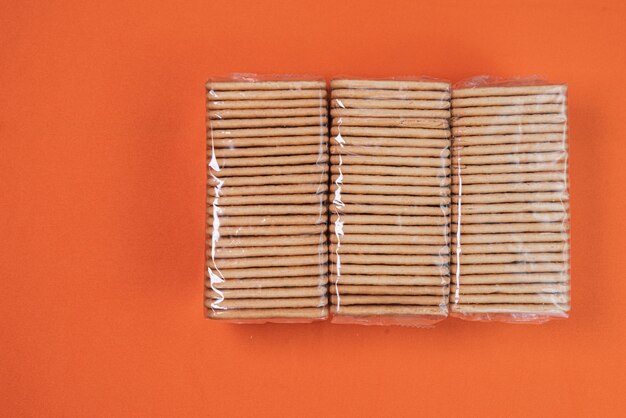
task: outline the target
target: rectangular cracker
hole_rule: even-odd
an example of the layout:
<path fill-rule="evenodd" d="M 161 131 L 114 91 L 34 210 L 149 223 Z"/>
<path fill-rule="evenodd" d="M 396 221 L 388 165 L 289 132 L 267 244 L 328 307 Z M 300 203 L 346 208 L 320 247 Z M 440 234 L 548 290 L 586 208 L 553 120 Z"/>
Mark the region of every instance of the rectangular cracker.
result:
<path fill-rule="evenodd" d="M 515 86 L 488 86 L 484 87 L 458 88 L 454 89 L 452 93 L 452 98 L 482 97 L 513 96 L 553 94 L 560 95 L 565 95 L 567 92 L 567 85 L 556 85 L 537 85 Z"/>
<path fill-rule="evenodd" d="M 450 221 L 448 217 L 442 214 L 439 216 L 410 215 L 404 216 L 382 215 L 368 215 L 354 214 L 351 210 L 348 214 L 342 215 L 332 214 L 329 221 L 332 223 L 340 222 L 344 224 L 377 225 L 404 225 L 409 226 L 418 225 L 427 226 L 448 225 Z"/>
<path fill-rule="evenodd" d="M 389 205 L 381 204 L 377 205 L 367 204 L 357 204 L 351 203 L 346 205 L 333 203 L 330 206 L 331 213 L 342 214 L 357 214 L 405 216 L 421 215 L 428 216 L 445 216 L 450 214 L 450 206 L 440 206 L 436 205 L 430 206 L 406 205 Z"/>
<path fill-rule="evenodd" d="M 345 274 L 343 270 L 341 275 L 331 274 L 329 278 L 330 282 L 336 284 L 340 284 L 378 286 L 390 285 L 399 286 L 415 287 L 420 286 L 435 286 L 443 288 L 449 283 L 449 277 L 432 276 L 388 275 L 381 274 L 371 275 Z"/>
<path fill-rule="evenodd" d="M 281 288 L 306 287 L 317 288 L 321 287 L 325 289 L 329 279 L 326 275 L 322 276 L 315 276 L 289 277 L 252 279 L 234 279 L 206 281 L 206 287 L 219 290 L 234 289 L 252 289 Z"/>
<path fill-rule="evenodd" d="M 317 297 L 325 296 L 327 292 L 326 286 L 312 286 L 310 287 L 288 287 L 266 288 L 227 289 L 217 290 L 206 289 L 205 293 L 205 297 L 211 299 L 269 299 Z"/>
<path fill-rule="evenodd" d="M 358 79 L 335 79 L 330 82 L 330 90 L 345 89 L 375 89 L 398 90 L 410 90 L 443 91 L 450 91 L 450 84 L 446 82 L 425 80 L 380 80 Z"/>
<path fill-rule="evenodd" d="M 441 296 L 448 297 L 448 286 L 415 286 L 381 285 L 360 285 L 334 284 L 330 286 L 329 291 L 331 295 L 338 295 L 340 298 L 343 295 L 386 295 L 388 296 L 395 295 L 415 296 L 420 295 Z"/>
<path fill-rule="evenodd" d="M 444 278 L 450 275 L 450 269 L 445 266 L 427 265 L 429 266 L 414 266 L 392 265 L 369 265 L 347 264 L 343 264 L 339 267 L 335 264 L 329 264 L 329 272 L 336 275 L 386 275 L 409 276 L 432 276 L 440 278 Z"/>
<path fill-rule="evenodd" d="M 519 115 L 544 114 L 561 114 L 567 112 L 567 107 L 565 103 L 560 104 L 538 104 L 516 105 L 492 106 L 453 108 L 451 113 L 453 117 L 476 116 L 496 116 Z"/>
<path fill-rule="evenodd" d="M 425 306 L 443 306 L 447 305 L 447 295 L 436 296 L 424 295 L 415 296 L 395 295 L 355 295 L 349 294 L 337 296 L 336 294 L 331 294 L 331 303 L 334 305 L 346 306 L 351 305 L 402 305 Z"/>
<path fill-rule="evenodd" d="M 325 307 L 317 308 L 285 308 L 263 309 L 233 309 L 208 311 L 207 316 L 212 319 L 236 320 L 279 319 L 325 319 L 328 315 L 328 309 Z"/>
<path fill-rule="evenodd" d="M 339 307 L 333 306 L 331 307 L 333 315 L 350 316 L 374 316 L 401 315 L 426 315 L 442 317 L 446 317 L 448 312 L 447 307 L 433 306 L 427 306 L 379 305 L 351 305 L 349 306 L 343 305 Z"/>
<path fill-rule="evenodd" d="M 326 89 L 326 82 L 323 80 L 264 80 L 242 79 L 237 81 L 229 80 L 209 80 L 206 84 L 206 88 L 209 90 L 221 91 L 240 90 L 292 90 L 315 89 Z"/>
<path fill-rule="evenodd" d="M 330 254 L 336 253 L 341 254 L 380 254 L 403 255 L 414 255 L 421 254 L 438 255 L 449 259 L 450 247 L 445 245 L 404 245 L 382 244 L 344 244 L 340 239 L 338 244 L 331 244 L 329 248 Z"/>
<path fill-rule="evenodd" d="M 396 147 L 374 146 L 337 145 L 331 145 L 330 150 L 333 155 L 387 156 L 408 157 L 429 157 L 446 158 L 450 156 L 450 150 L 447 148 L 420 148 L 417 141 L 410 147 Z"/>

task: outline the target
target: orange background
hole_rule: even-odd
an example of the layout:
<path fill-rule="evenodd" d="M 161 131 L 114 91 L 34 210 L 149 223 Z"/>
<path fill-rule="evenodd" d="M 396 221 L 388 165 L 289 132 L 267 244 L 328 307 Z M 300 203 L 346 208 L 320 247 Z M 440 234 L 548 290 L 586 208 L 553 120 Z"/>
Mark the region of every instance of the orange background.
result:
<path fill-rule="evenodd" d="M 625 412 L 626 278 L 625 177 L 626 8 L 621 1 L 448 1 L 274 2 L 225 0 L 212 2 L 2 1 L 0 13 L 0 416 L 366 416 L 616 416 Z M 541 326 L 462 322 L 451 318 L 432 329 L 330 325 L 235 325 L 204 320 L 202 306 L 204 226 L 204 82 L 208 76 L 238 71 L 265 73 L 307 73 L 373 76 L 430 75 L 456 81 L 474 75 L 540 75 L 570 84 L 570 113 L 573 312 L 570 319 Z"/>

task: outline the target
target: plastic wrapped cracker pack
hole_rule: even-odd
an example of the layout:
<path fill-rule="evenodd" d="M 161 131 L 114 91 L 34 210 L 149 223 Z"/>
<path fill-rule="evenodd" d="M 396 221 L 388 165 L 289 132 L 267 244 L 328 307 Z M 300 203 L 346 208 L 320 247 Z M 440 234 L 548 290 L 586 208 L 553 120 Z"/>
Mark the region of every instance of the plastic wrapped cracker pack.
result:
<path fill-rule="evenodd" d="M 328 249 L 327 244 L 328 148 L 328 115 L 326 82 L 320 77 L 285 77 L 261 78 L 253 76 L 235 76 L 231 78 L 210 80 L 207 84 L 207 159 L 208 167 L 207 190 L 206 271 L 205 307 L 208 318 L 244 322 L 305 322 L 327 318 Z"/>
<path fill-rule="evenodd" d="M 531 80 L 495 80 L 483 77 L 461 83 L 452 92 L 452 129 L 453 137 L 452 160 L 452 240 L 450 309 L 451 315 L 473 320 L 498 320 L 514 322 L 542 322 L 552 318 L 567 317 L 570 307 L 569 262 L 569 218 L 567 112 L 567 86 Z"/>

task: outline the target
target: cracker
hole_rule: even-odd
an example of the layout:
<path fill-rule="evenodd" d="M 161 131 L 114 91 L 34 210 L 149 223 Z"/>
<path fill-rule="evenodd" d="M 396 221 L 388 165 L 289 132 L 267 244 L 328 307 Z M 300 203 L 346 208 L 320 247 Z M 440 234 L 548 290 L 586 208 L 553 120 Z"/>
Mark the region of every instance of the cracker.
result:
<path fill-rule="evenodd" d="M 240 196 L 210 197 L 207 203 L 222 206 L 245 205 L 258 205 L 297 204 L 309 204 L 313 203 L 322 204 L 326 199 L 326 194 L 318 194 L 308 193 L 306 194 L 292 194 L 270 195 Z"/>
<path fill-rule="evenodd" d="M 212 166 L 210 166 L 210 175 L 219 178 L 245 176 L 279 175 L 294 174 L 301 174 L 322 173 L 328 171 L 327 156 L 320 156 L 320 162 L 289 165 L 276 165 L 272 164 L 264 166 L 242 167 L 222 168 L 216 169 Z M 272 159 L 276 159 L 276 157 L 272 157 Z"/>
<path fill-rule="evenodd" d="M 479 284 L 489 285 L 500 284 L 518 284 L 541 283 L 569 283 L 569 274 L 563 270 L 559 272 L 537 273 L 525 273 L 519 274 L 515 273 L 485 274 L 478 274 L 474 275 L 464 274 L 459 278 L 453 275 L 451 277 L 453 283 L 459 283 L 460 286 Z"/>
<path fill-rule="evenodd" d="M 564 114 L 567 109 L 565 102 L 561 104 L 540 104 L 514 105 L 479 107 L 470 107 L 452 108 L 452 114 L 454 117 L 473 116 L 491 116 L 495 115 L 499 116 L 512 115 L 548 114 Z"/>
<path fill-rule="evenodd" d="M 568 230 L 568 225 L 561 222 L 531 222 L 523 223 L 518 223 L 479 224 L 464 224 L 460 225 L 461 234 L 485 234 L 506 233 L 529 232 L 563 232 Z M 455 233 L 458 229 L 458 224 L 452 222 L 451 226 L 452 232 Z"/>
<path fill-rule="evenodd" d="M 480 97 L 458 98 L 453 98 L 451 101 L 452 108 L 475 107 L 483 106 L 487 107 L 507 105 L 514 105 L 518 106 L 522 105 L 545 104 L 560 104 L 565 103 L 566 99 L 564 95 L 558 94 L 539 94 L 537 95 L 520 95 L 493 97 Z"/>
<path fill-rule="evenodd" d="M 554 262 L 566 262 L 569 258 L 568 253 L 524 253 L 502 254 L 462 254 L 459 258 L 453 251 L 450 261 L 451 263 L 455 263 L 461 265 L 486 264 L 519 263 L 531 263 Z M 464 249 L 461 246 L 461 251 Z"/>
<path fill-rule="evenodd" d="M 375 127 L 398 128 L 416 128 L 439 129 L 448 129 L 449 125 L 447 119 L 421 118 L 380 117 L 369 118 L 367 117 L 339 117 L 333 119 L 333 126 L 338 126 L 341 130 L 345 127 Z"/>
<path fill-rule="evenodd" d="M 219 227 L 234 226 L 242 226 L 283 225 L 309 225 L 325 223 L 327 222 L 327 216 L 323 215 L 307 215 L 295 214 L 293 215 L 270 215 L 240 216 L 231 217 L 223 216 L 218 216 L 217 220 Z M 209 223 L 214 224 L 214 217 L 209 216 L 207 220 Z"/>
<path fill-rule="evenodd" d="M 480 274 L 524 273 L 554 273 L 567 271 L 568 267 L 566 263 L 560 263 L 555 262 L 551 263 L 529 263 L 509 264 L 510 263 L 499 264 L 463 265 L 458 271 L 462 276 L 461 281 L 464 281 L 465 275 Z M 451 273 L 456 275 L 457 269 L 456 264 L 452 263 L 450 266 Z"/>
<path fill-rule="evenodd" d="M 450 305 L 450 312 L 465 314 L 474 313 L 498 313 L 509 314 L 513 313 L 545 315 L 550 315 L 562 316 L 570 309 L 569 305 L 563 304 L 556 305 L 552 304 L 543 305 L 537 304 L 533 305 L 529 304 L 487 304 L 483 305 Z M 533 317 L 528 319 L 535 319 Z M 523 318 L 516 318 L 519 320 Z"/>
<path fill-rule="evenodd" d="M 378 99 L 392 99 L 415 100 L 449 100 L 451 96 L 448 91 L 409 90 L 370 89 L 361 89 L 351 88 L 347 89 L 343 88 L 332 89 L 332 98 L 342 99 L 347 98 Z"/>
<path fill-rule="evenodd" d="M 455 137 L 454 140 L 454 146 L 490 145 L 513 144 L 532 143 L 537 143 L 558 142 L 565 143 L 567 136 L 565 133 L 530 133 L 518 134 L 492 135 L 484 135 Z"/>
<path fill-rule="evenodd" d="M 253 247 L 281 247 L 307 245 L 320 245 L 326 243 L 326 238 L 325 233 L 321 232 L 317 234 L 299 236 L 287 235 L 278 236 L 244 237 L 220 237 L 213 243 L 211 239 L 207 240 L 207 245 L 212 245 L 216 248 L 230 248 Z"/>
<path fill-rule="evenodd" d="M 375 305 L 371 306 L 363 305 L 351 305 L 347 306 L 343 305 L 341 307 L 333 306 L 331 307 L 333 315 L 354 316 L 366 316 L 373 315 L 377 316 L 386 315 L 417 315 L 438 316 L 445 317 L 447 314 L 447 308 L 438 306 L 411 306 L 391 305 L 387 306 L 383 305 Z"/>
<path fill-rule="evenodd" d="M 281 156 L 255 157 L 220 158 L 218 161 L 219 167 L 228 168 L 238 167 L 245 168 L 249 168 L 255 166 L 270 166 L 293 165 L 308 164 L 313 165 L 328 161 L 328 156 L 320 151 L 322 151 L 317 147 L 317 152 L 305 155 Z M 283 172 L 287 173 L 289 172 L 289 168 L 285 168 Z M 221 170 L 217 172 L 221 174 Z"/>
<path fill-rule="evenodd" d="M 252 309 L 275 308 L 289 308 L 312 307 L 319 307 L 327 305 L 329 299 L 325 296 L 293 298 L 275 298 L 269 299 L 265 298 L 233 299 L 223 299 L 213 300 L 209 299 L 205 300 L 205 306 L 209 308 L 226 310 L 231 309 Z"/>
<path fill-rule="evenodd" d="M 249 195 L 253 196 L 257 195 L 276 195 L 307 194 L 305 193 L 316 194 L 323 193 L 328 191 L 328 183 L 324 182 L 325 183 L 309 183 L 299 184 L 277 185 L 240 186 L 238 187 L 219 187 L 209 188 L 206 193 L 210 196 L 244 196 Z"/>
<path fill-rule="evenodd" d="M 367 265 L 371 264 L 386 265 L 426 266 L 433 265 L 439 266 L 442 265 L 447 265 L 450 261 L 448 257 L 444 257 L 437 255 L 407 255 L 385 254 L 345 254 L 340 251 L 340 254 L 332 253 L 329 254 L 329 260 L 335 263 L 339 261 L 343 264 L 354 264 Z"/>
<path fill-rule="evenodd" d="M 379 234 L 402 235 L 411 235 L 415 234 L 424 235 L 448 235 L 448 229 L 447 225 L 433 226 L 381 225 L 364 225 L 345 223 L 338 228 L 336 224 L 332 223 L 330 225 L 330 231 L 333 233 L 338 230 L 343 234 L 342 236 L 353 234 Z"/>
<path fill-rule="evenodd" d="M 388 245 L 447 245 L 449 242 L 448 236 L 442 234 L 438 235 L 407 235 L 359 234 L 351 233 L 347 235 L 342 235 L 339 239 L 333 232 L 330 236 L 330 240 L 333 244 L 339 242 L 343 245 L 352 244 L 370 244 L 379 245 L 383 244 Z"/>
<path fill-rule="evenodd" d="M 255 157 L 278 156 L 309 155 L 317 155 L 326 151 L 326 146 L 323 144 L 311 144 L 313 145 L 279 146 L 274 147 L 266 146 L 262 147 L 226 148 L 216 148 L 212 150 L 213 155 L 218 160 L 242 157 Z"/>
<path fill-rule="evenodd" d="M 450 135 L 450 131 L 446 129 L 409 128 L 368 127 L 352 126 L 332 126 L 330 131 L 332 135 L 348 135 L 359 136 L 382 137 L 397 137 L 435 139 L 440 139 L 443 141 L 449 141 Z"/>
<path fill-rule="evenodd" d="M 343 275 L 387 275 L 410 276 L 434 276 L 439 278 L 449 276 L 450 272 L 448 267 L 444 266 L 429 265 L 425 266 L 384 265 L 367 265 L 343 264 L 339 267 L 335 264 L 329 264 L 329 271 L 337 276 L 338 272 L 343 278 Z"/>
<path fill-rule="evenodd" d="M 480 294 L 484 295 L 489 294 L 525 294 L 542 293 L 546 294 L 557 293 L 567 293 L 570 289 L 569 284 L 539 283 L 540 284 L 500 284 L 478 285 L 468 285 L 463 283 L 460 286 L 454 285 L 450 288 L 450 292 L 453 293 L 458 291 L 461 294 Z"/>
<path fill-rule="evenodd" d="M 432 118 L 449 119 L 452 113 L 448 110 L 401 109 L 378 109 L 374 108 L 360 109 L 347 109 L 339 107 L 335 107 L 331 109 L 331 114 L 332 118 L 343 117 L 391 117 L 424 118 Z"/>
<path fill-rule="evenodd" d="M 313 204 L 302 204 L 296 205 L 292 204 L 274 205 L 258 205 L 236 206 L 223 206 L 209 207 L 208 212 L 213 215 L 217 215 L 218 217 L 237 216 L 264 215 L 286 215 L 290 214 L 323 216 L 327 213 L 326 206 L 317 202 Z"/>
<path fill-rule="evenodd" d="M 458 127 L 504 125 L 515 125 L 538 124 L 559 124 L 564 123 L 568 120 L 565 114 L 540 114 L 538 115 L 521 115 L 499 116 L 477 116 L 457 117 L 452 121 L 453 127 Z"/>
<path fill-rule="evenodd" d="M 207 101 L 207 109 L 271 109 L 294 108 L 303 108 L 307 107 L 319 109 L 325 109 L 327 106 L 327 102 L 325 98 L 317 98 L 313 99 L 296 99 L 274 100 L 239 100 L 217 101 L 211 100 Z"/>
<path fill-rule="evenodd" d="M 332 244 L 329 248 L 330 253 L 349 254 L 381 254 L 404 255 L 424 254 L 444 256 L 449 259 L 450 247 L 445 245 L 399 245 L 377 244 L 372 245 L 364 244 L 344 244 L 342 240 L 339 240 L 339 244 Z"/>
<path fill-rule="evenodd" d="M 567 129 L 567 125 L 564 123 L 549 123 L 545 124 L 528 124 L 498 125 L 476 126 L 459 126 L 452 127 L 452 133 L 455 137 L 472 136 L 493 135 L 512 134 L 545 133 L 566 133 Z"/>
<path fill-rule="evenodd" d="M 217 231 L 221 237 L 238 236 L 264 236 L 287 235 L 319 234 L 326 231 L 326 225 L 324 224 L 312 225 L 298 225 L 276 226 L 272 225 L 262 226 L 228 226 L 222 227 L 221 225 Z M 214 230 L 211 226 L 210 230 Z"/>
<path fill-rule="evenodd" d="M 503 303 L 542 304 L 565 304 L 569 303 L 569 296 L 566 294 L 489 294 L 485 295 L 473 294 L 468 294 L 460 296 L 460 303 L 465 304 Z"/>
<path fill-rule="evenodd" d="M 438 286 L 443 289 L 447 284 L 447 278 L 443 278 L 439 276 L 415 276 L 405 275 L 401 276 L 395 275 L 361 275 L 347 274 L 342 270 L 340 276 L 331 274 L 329 278 L 331 283 L 339 284 L 378 286 L 390 285 L 407 287 L 424 286 Z"/>
<path fill-rule="evenodd" d="M 296 136 L 276 137 L 259 137 L 237 138 L 213 138 L 209 140 L 208 145 L 209 150 L 220 148 L 237 149 L 252 148 L 310 145 L 317 145 L 324 148 L 328 142 L 328 138 L 325 134 L 323 135 Z"/>
<path fill-rule="evenodd" d="M 449 164 L 447 159 L 436 157 L 402 157 L 366 156 L 337 155 L 332 155 L 330 159 L 332 165 L 367 165 L 371 164 L 382 165 L 388 165 L 396 167 L 401 166 L 427 168 L 427 167 L 436 168 L 441 170 Z M 430 172 L 443 175 L 443 171 L 433 171 Z"/>
<path fill-rule="evenodd" d="M 223 259 L 219 258 L 208 260 L 208 265 L 218 270 L 227 269 L 249 268 L 254 267 L 287 266 L 298 266 L 317 265 L 326 262 L 327 254 L 296 255 L 292 256 L 271 256 L 271 248 L 268 248 L 265 256 L 260 257 L 238 258 L 227 258 Z"/>
<path fill-rule="evenodd" d="M 291 117 L 314 116 L 327 116 L 327 111 L 325 107 L 304 107 L 306 108 L 268 109 L 232 109 L 210 110 L 207 112 L 207 116 L 211 119 L 220 120 L 245 119 L 279 117 Z"/>
<path fill-rule="evenodd" d="M 451 170 L 447 167 L 433 167 L 415 166 L 411 167 L 407 166 L 379 165 L 362 164 L 363 158 L 347 156 L 336 157 L 332 163 L 331 168 L 331 173 L 374 175 L 403 176 L 414 177 L 440 177 L 444 178 L 450 175 Z M 377 159 L 369 162 L 373 164 L 377 163 Z"/>
<path fill-rule="evenodd" d="M 335 183 L 331 183 L 331 193 L 340 190 L 343 195 L 343 193 L 350 194 L 377 195 L 392 195 L 396 196 L 400 195 L 413 196 L 449 196 L 449 188 L 437 186 L 417 186 L 395 185 L 382 185 L 360 184 L 347 183 L 338 185 Z"/>
<path fill-rule="evenodd" d="M 501 234 L 462 234 L 460 237 L 462 246 L 469 244 L 512 243 L 550 242 L 567 242 L 569 239 L 567 232 L 560 231 L 555 233 L 545 232 L 539 232 L 519 233 L 511 234 L 507 233 Z M 456 234 L 452 234 L 452 239 L 455 243 L 457 240 Z"/>
<path fill-rule="evenodd" d="M 446 225 L 450 223 L 449 218 L 442 214 L 439 216 L 413 216 L 409 215 L 403 216 L 381 215 L 363 215 L 355 214 L 351 212 L 343 215 L 331 214 L 330 221 L 331 223 L 340 222 L 346 224 L 377 225 L 396 225 L 400 226 L 409 225 L 427 225 L 431 226 L 435 225 Z"/>
<path fill-rule="evenodd" d="M 394 295 L 390 296 L 384 295 L 344 295 L 338 296 L 333 294 L 331 297 L 331 304 L 343 306 L 352 305 L 413 305 L 418 306 L 447 305 L 447 297 L 443 296 L 414 296 Z"/>
<path fill-rule="evenodd" d="M 324 276 L 328 273 L 328 267 L 325 263 L 324 265 L 295 266 L 281 267 L 265 267 L 234 269 L 220 269 L 218 277 L 223 277 L 226 281 L 234 279 L 245 279 L 274 278 L 285 277 L 289 278 L 293 277 L 317 275 Z"/>
<path fill-rule="evenodd" d="M 339 295 L 341 299 L 344 295 L 404 295 L 408 296 L 413 295 L 418 296 L 416 295 L 448 296 L 448 286 L 405 286 L 383 285 L 358 285 L 332 284 L 329 290 L 331 294 Z"/>
<path fill-rule="evenodd" d="M 522 253 L 526 254 L 531 253 L 562 253 L 569 250 L 569 244 L 565 242 L 531 243 L 517 242 L 512 243 L 482 244 L 463 244 L 461 248 L 461 252 L 464 256 L 468 254 L 488 254 L 511 253 Z"/>
<path fill-rule="evenodd" d="M 456 149 L 457 155 L 465 156 L 474 155 L 512 154 L 546 152 L 567 152 L 567 144 L 561 140 L 556 142 L 534 143 L 495 145 L 462 146 Z"/>
<path fill-rule="evenodd" d="M 354 99 L 331 99 L 331 108 L 356 109 L 399 109 L 422 110 L 446 110 L 450 109 L 450 101 L 424 100 L 392 100 L 394 99 L 382 100 Z"/>
<path fill-rule="evenodd" d="M 389 148 L 400 147 L 410 148 L 417 147 L 421 149 L 432 148 L 439 150 L 448 149 L 451 141 L 439 139 L 418 138 L 384 137 L 350 136 L 343 134 L 331 137 L 331 145 L 342 145 L 366 147 L 373 146 Z"/>
<path fill-rule="evenodd" d="M 450 210 L 449 206 L 424 206 L 410 205 L 406 206 L 398 205 L 388 205 L 350 204 L 346 205 L 336 204 L 332 203 L 330 207 L 332 213 L 364 214 L 383 215 L 412 216 L 412 215 L 443 216 L 450 214 Z"/>
<path fill-rule="evenodd" d="M 408 157 L 412 156 L 419 157 L 429 157 L 446 158 L 446 161 L 443 161 L 441 165 L 448 165 L 447 159 L 450 155 L 449 149 L 445 148 L 420 148 L 418 143 L 414 143 L 413 147 L 396 147 L 374 146 L 335 145 L 330 146 L 331 155 L 358 155 L 381 156 L 391 156 Z"/>
<path fill-rule="evenodd" d="M 313 99 L 324 98 L 328 95 L 325 89 L 299 89 L 297 90 L 255 90 L 221 91 L 210 90 L 207 94 L 207 100 L 212 101 L 223 101 L 234 100 L 238 101 L 243 100 L 279 100 L 302 99 Z"/>
<path fill-rule="evenodd" d="M 521 95 L 554 94 L 563 95 L 567 93 L 567 85 L 528 85 L 526 86 L 498 86 L 476 87 L 454 89 L 452 93 L 452 98 L 479 97 L 510 96 Z"/>
<path fill-rule="evenodd" d="M 327 292 L 326 286 L 318 286 L 316 287 L 298 287 L 286 288 L 282 287 L 276 288 L 246 289 L 210 290 L 205 290 L 205 297 L 212 299 L 267 299 L 315 297 L 325 296 Z"/>
<path fill-rule="evenodd" d="M 417 186 L 433 186 L 444 187 L 450 184 L 450 177 L 421 177 L 387 176 L 379 176 L 359 175 L 342 173 L 340 174 L 333 174 L 331 177 L 331 183 L 340 184 L 345 184 L 380 185 L 394 185 Z"/>
<path fill-rule="evenodd" d="M 326 183 L 328 179 L 328 174 L 324 172 L 320 173 L 308 174 L 290 174 L 280 175 L 258 176 L 250 176 L 218 178 L 209 177 L 207 182 L 209 186 L 213 186 L 214 187 L 219 185 L 222 189 L 231 187 L 250 186 L 297 184 L 305 184 Z"/>
<path fill-rule="evenodd" d="M 413 90 L 450 91 L 450 84 L 446 82 L 423 80 L 381 80 L 359 79 L 335 79 L 330 82 L 331 90 L 344 89 L 376 89 L 399 90 Z"/>
<path fill-rule="evenodd" d="M 466 195 L 500 193 L 518 193 L 541 192 L 550 192 L 557 191 L 564 192 L 567 188 L 565 181 L 553 181 L 551 182 L 540 182 L 518 183 L 505 183 L 483 184 L 465 184 L 461 187 L 453 184 L 451 188 L 452 193 Z"/>
<path fill-rule="evenodd" d="M 529 183 L 534 182 L 557 181 L 567 182 L 567 177 L 564 171 L 556 171 L 552 172 L 525 173 L 507 174 L 490 174 L 468 175 L 462 175 L 463 192 L 467 185 L 478 184 L 490 184 L 492 185 L 502 183 Z"/>
<path fill-rule="evenodd" d="M 252 279 L 229 279 L 221 281 L 206 282 L 207 288 L 220 289 L 249 289 L 282 288 L 302 287 L 319 288 L 327 289 L 324 287 L 328 283 L 328 279 L 326 275 L 317 275 L 315 276 L 291 277 Z"/>
<path fill-rule="evenodd" d="M 536 163 L 541 162 L 557 162 L 565 160 L 567 158 L 567 154 L 562 152 L 542 152 L 538 153 L 525 153 L 507 154 L 485 155 L 471 155 L 467 156 L 463 155 L 456 155 L 452 160 L 452 164 L 456 165 L 460 164 L 466 167 L 470 165 L 508 164 Z"/>
<path fill-rule="evenodd" d="M 255 80 L 229 81 L 211 80 L 206 83 L 206 88 L 209 90 L 221 91 L 238 90 L 286 90 L 293 89 L 297 90 L 308 89 L 326 89 L 326 82 L 323 80 Z"/>
<path fill-rule="evenodd" d="M 548 192 L 526 193 L 503 193 L 483 194 L 465 195 L 461 196 L 453 195 L 452 198 L 453 203 L 457 203 L 460 198 L 462 204 L 485 203 L 507 203 L 542 202 L 561 202 L 569 199 L 569 195 L 562 191 L 557 192 Z"/>
<path fill-rule="evenodd" d="M 442 206 L 450 204 L 450 198 L 448 197 L 431 196 L 379 195 L 371 195 L 355 194 L 353 195 L 342 193 L 339 201 L 336 197 L 333 203 L 338 204 L 342 203 L 346 205 L 355 204 L 371 204 L 404 205 L 413 205 L 417 206 L 436 205 Z"/>
<path fill-rule="evenodd" d="M 560 161 L 553 161 L 526 163 L 491 164 L 483 165 L 468 165 L 460 167 L 453 166 L 453 177 L 460 173 L 463 175 L 474 174 L 498 174 L 521 173 L 546 172 L 562 171 L 566 169 L 566 163 L 567 155 L 561 154 Z M 456 162 L 454 156 L 452 159 L 453 163 Z"/>
<path fill-rule="evenodd" d="M 569 206 L 567 202 L 559 202 L 555 203 L 545 202 L 531 202 L 529 203 L 516 203 L 494 204 L 464 204 L 460 206 L 461 212 L 464 214 L 499 213 L 530 212 L 554 212 L 567 211 Z M 454 208 L 459 208 L 456 204 Z"/>
<path fill-rule="evenodd" d="M 287 319 L 325 319 L 328 315 L 328 309 L 325 307 L 317 308 L 286 308 L 264 309 L 239 309 L 217 310 L 208 312 L 207 315 L 212 319 L 235 320 L 278 319 L 276 320 Z"/>
<path fill-rule="evenodd" d="M 237 247 L 229 248 L 217 247 L 213 249 L 215 259 L 221 260 L 226 259 L 233 259 L 268 256 L 269 255 L 277 257 L 282 256 L 311 255 L 318 254 L 324 254 L 328 252 L 328 248 L 325 243 L 317 243 L 310 245 L 280 246 Z M 212 250 L 207 250 L 207 257 L 211 257 Z"/>
<path fill-rule="evenodd" d="M 278 137 L 304 135 L 327 135 L 327 127 L 324 125 L 313 125 L 315 126 L 293 127 L 256 128 L 225 129 L 223 130 L 215 129 L 210 132 L 210 138 L 237 138 L 260 137 Z"/>
<path fill-rule="evenodd" d="M 463 214 L 460 219 L 463 224 L 479 224 L 502 223 L 511 223 L 552 222 L 562 222 L 568 220 L 567 212 L 563 211 L 559 211 L 555 212 L 530 212 L 495 214 Z M 452 217 L 452 222 L 458 222 L 458 216 L 454 215 Z"/>
<path fill-rule="evenodd" d="M 214 119 L 209 121 L 209 125 L 213 130 L 226 129 L 258 128 L 281 127 L 294 127 L 317 126 L 324 126 L 327 122 L 327 117 L 324 115 L 315 115 L 317 116 L 297 117 L 260 118 L 232 119 L 216 120 Z"/>

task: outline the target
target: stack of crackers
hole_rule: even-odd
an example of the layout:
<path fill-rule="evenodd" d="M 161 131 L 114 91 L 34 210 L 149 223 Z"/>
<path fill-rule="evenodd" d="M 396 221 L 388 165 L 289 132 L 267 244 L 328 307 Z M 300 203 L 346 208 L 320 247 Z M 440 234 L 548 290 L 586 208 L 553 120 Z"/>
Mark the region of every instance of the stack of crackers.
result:
<path fill-rule="evenodd" d="M 525 86 L 493 86 L 454 89 L 452 97 L 453 167 L 453 205 L 452 234 L 453 252 L 451 261 L 452 285 L 450 296 L 451 312 L 469 318 L 489 319 L 500 316 L 522 320 L 553 316 L 565 316 L 569 309 L 569 236 L 568 217 L 566 85 L 529 85 Z"/>
<path fill-rule="evenodd" d="M 447 314 L 449 283 L 450 141 L 450 87 L 448 83 L 433 81 L 365 80 L 338 79 L 331 82 L 331 221 L 330 225 L 331 301 L 334 322 L 400 323 L 425 324 L 443 319 Z"/>
<path fill-rule="evenodd" d="M 292 321 L 322 319 L 327 316 L 328 249 L 327 244 L 328 155 L 328 139 L 326 85 L 324 80 L 285 80 L 261 81 L 241 80 L 211 81 L 207 85 L 208 138 L 207 235 L 207 282 L 206 299 L 207 315 L 215 319 Z"/>

